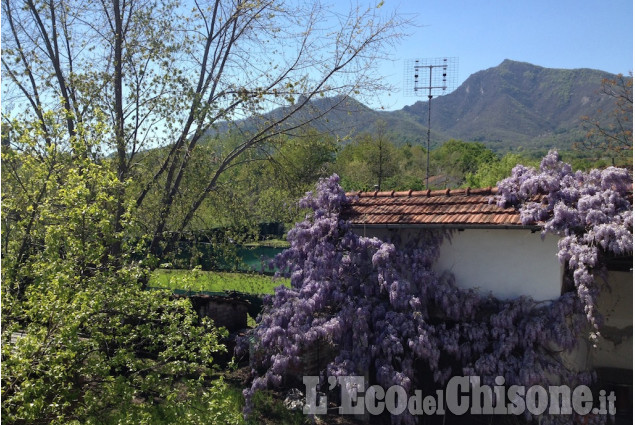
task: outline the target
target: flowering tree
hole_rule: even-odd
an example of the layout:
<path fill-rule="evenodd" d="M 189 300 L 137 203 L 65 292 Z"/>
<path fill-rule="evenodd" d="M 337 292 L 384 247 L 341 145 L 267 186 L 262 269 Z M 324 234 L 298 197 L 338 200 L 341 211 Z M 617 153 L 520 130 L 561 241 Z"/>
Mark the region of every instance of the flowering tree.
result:
<path fill-rule="evenodd" d="M 585 323 L 580 312 L 591 312 L 589 300 L 595 295 L 588 268 L 574 274 L 578 287 L 585 287 L 577 293 L 567 293 L 550 303 L 538 303 L 526 297 L 510 300 L 500 300 L 456 287 L 452 274 L 437 275 L 431 269 L 445 235 L 438 231 L 421 231 L 407 240 L 383 241 L 356 235 L 340 214 L 348 200 L 335 175 L 319 182 L 315 193 L 308 193 L 300 205 L 313 211 L 289 233 L 290 248 L 274 259 L 274 264 L 291 275 L 291 288 L 279 287 L 270 299 L 255 331 L 255 344 L 252 349 L 253 384 L 245 392 L 248 410 L 253 392 L 271 386 L 279 386 L 290 366 L 299 366 L 302 352 L 319 343 L 327 343 L 336 348 L 337 354 L 328 365 L 326 372 L 334 376 L 369 374 L 369 378 L 385 387 L 397 384 L 409 391 L 425 383 L 441 386 L 453 375 L 476 375 L 491 386 L 496 376 L 503 376 L 507 384 L 526 385 L 565 382 L 571 385 L 590 383 L 591 373 L 571 371 L 562 364 L 560 353 L 574 348 Z M 547 204 L 529 202 L 520 209 L 524 220 L 545 220 L 545 231 L 562 231 L 564 236 L 560 244 L 560 258 L 573 266 L 584 261 L 584 247 L 575 241 L 593 240 L 606 249 L 632 250 L 632 229 L 628 227 L 630 206 L 625 198 L 627 173 L 616 169 L 573 175 L 569 167 L 557 161 L 557 154 L 549 153 L 540 171 L 516 167 L 513 177 L 501 183 L 501 203 L 519 203 L 538 192 L 530 188 L 530 179 L 547 194 Z M 580 229 L 578 221 L 565 220 L 564 215 L 575 208 L 559 205 L 567 196 L 585 199 L 578 208 L 577 217 L 593 216 L 591 209 L 603 211 L 605 227 L 597 217 L 593 239 Z M 414 423 L 414 418 L 406 413 L 392 419 L 396 423 Z M 574 180 L 579 182 L 581 195 L 573 195 Z M 551 422 L 572 419 L 553 416 Z"/>

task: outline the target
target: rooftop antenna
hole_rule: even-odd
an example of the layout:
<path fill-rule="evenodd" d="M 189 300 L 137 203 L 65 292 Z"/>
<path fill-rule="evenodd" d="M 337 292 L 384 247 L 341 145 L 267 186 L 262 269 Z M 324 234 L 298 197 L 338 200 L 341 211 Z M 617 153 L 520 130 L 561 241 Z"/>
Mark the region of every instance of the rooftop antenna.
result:
<path fill-rule="evenodd" d="M 404 80 L 404 95 L 409 96 L 424 96 L 427 92 L 428 102 L 427 151 L 426 176 L 426 189 L 429 189 L 430 138 L 431 134 L 431 101 L 434 96 L 444 95 L 456 89 L 458 69 L 458 58 L 454 57 L 442 57 L 440 58 L 434 58 L 407 60 L 405 63 Z"/>

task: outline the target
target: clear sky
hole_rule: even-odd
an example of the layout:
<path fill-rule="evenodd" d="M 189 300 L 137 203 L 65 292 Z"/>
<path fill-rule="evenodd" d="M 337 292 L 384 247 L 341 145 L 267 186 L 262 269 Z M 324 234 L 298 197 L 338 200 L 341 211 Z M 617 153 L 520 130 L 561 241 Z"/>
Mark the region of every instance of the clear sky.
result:
<path fill-rule="evenodd" d="M 404 60 L 421 58 L 458 57 L 457 87 L 473 73 L 499 65 L 505 59 L 526 62 L 543 67 L 571 69 L 578 68 L 590 68 L 616 73 L 628 74 L 633 68 L 633 0 L 409 0 L 386 0 L 383 7 L 387 12 L 393 10 L 413 19 L 417 26 L 411 29 L 411 35 L 402 41 L 392 53 L 394 60 L 384 62 L 379 70 L 395 87 L 394 92 L 381 97 L 376 104 L 368 105 L 377 108 L 381 106 L 388 110 L 394 110 L 426 98 L 408 97 L 403 95 Z"/>

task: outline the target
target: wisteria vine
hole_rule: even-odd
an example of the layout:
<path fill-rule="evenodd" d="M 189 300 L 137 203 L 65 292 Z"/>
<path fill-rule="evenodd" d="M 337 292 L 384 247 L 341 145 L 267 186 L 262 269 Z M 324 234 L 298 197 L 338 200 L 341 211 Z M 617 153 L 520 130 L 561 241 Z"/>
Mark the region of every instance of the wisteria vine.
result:
<path fill-rule="evenodd" d="M 329 344 L 337 353 L 325 370 L 328 375 L 337 376 L 368 374 L 370 380 L 385 387 L 397 384 L 410 391 L 425 385 L 443 386 L 452 375 L 480 376 L 483 383 L 493 385 L 495 377 L 503 376 L 507 384 L 530 386 L 549 383 L 590 384 L 593 374 L 568 369 L 563 365 L 560 353 L 574 348 L 585 325 L 579 293 L 568 293 L 549 303 L 538 303 L 526 296 L 507 301 L 456 287 L 452 274 L 437 275 L 431 268 L 439 255 L 441 243 L 448 235 L 440 231 L 422 230 L 403 241 L 396 234 L 389 242 L 357 235 L 341 214 L 348 200 L 340 186 L 338 176 L 319 181 L 316 192 L 309 192 L 300 204 L 312 212 L 287 235 L 291 247 L 275 258 L 272 265 L 287 271 L 291 279 L 291 288 L 277 287 L 275 295 L 265 300 L 265 308 L 251 336 L 238 346 L 245 350 L 249 339 L 253 379 L 251 387 L 244 391 L 249 412 L 252 394 L 261 389 L 281 386 L 286 372 L 300 366 L 302 354 L 317 344 Z M 623 172 L 591 172 L 588 177 L 572 173 L 549 154 L 540 173 L 517 167 L 512 177 L 502 183 L 500 203 L 520 203 L 537 193 L 528 182 L 534 178 L 535 186 L 547 191 L 547 202 L 553 202 L 554 218 L 544 227 L 549 231 L 560 229 L 567 234 L 561 243 L 561 259 L 572 265 L 581 261 L 582 253 L 574 250 L 564 253 L 579 234 L 571 231 L 564 214 L 582 216 L 558 205 L 558 200 L 573 195 L 573 183 L 563 186 L 556 181 L 564 178 L 584 182 L 586 205 L 599 205 L 607 198 L 613 201 L 615 215 L 606 207 L 600 208 L 608 218 L 619 214 L 622 224 L 629 220 L 622 191 L 626 189 Z M 521 210 L 524 220 L 550 220 L 549 204 L 538 202 L 532 210 L 528 205 Z M 618 229 L 614 231 L 621 239 L 605 234 L 594 239 L 606 244 L 632 250 L 632 240 Z M 392 418 L 393 423 L 415 424 L 416 419 L 407 412 Z M 571 418 L 554 416 L 541 423 L 569 422 Z M 590 189 L 594 184 L 607 188 L 602 191 Z M 589 206 L 587 215 L 594 216 Z"/>
<path fill-rule="evenodd" d="M 568 268 L 579 297 L 583 304 L 587 318 L 593 328 L 591 338 L 596 339 L 601 328 L 602 318 L 595 308 L 602 284 L 594 275 L 604 275 L 602 256 L 632 254 L 633 244 L 632 176 L 626 169 L 611 167 L 601 170 L 595 169 L 588 172 L 573 171 L 570 165 L 561 161 L 557 151 L 552 150 L 541 161 L 540 169 L 518 165 L 513 169 L 510 177 L 499 182 L 497 205 L 502 206 L 518 206 L 523 224 L 541 223 L 544 233 L 553 233 L 561 236 L 558 245 L 560 262 Z"/>

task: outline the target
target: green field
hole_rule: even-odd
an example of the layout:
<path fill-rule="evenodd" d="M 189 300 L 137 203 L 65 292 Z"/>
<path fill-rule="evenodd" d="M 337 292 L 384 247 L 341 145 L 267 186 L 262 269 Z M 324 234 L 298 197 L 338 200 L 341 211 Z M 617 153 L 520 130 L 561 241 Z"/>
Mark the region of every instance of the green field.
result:
<path fill-rule="evenodd" d="M 254 242 L 250 242 L 243 244 L 243 246 L 250 247 L 264 247 L 281 248 L 285 249 L 289 248 L 290 244 L 289 242 L 283 239 L 271 239 L 267 240 Z"/>
<path fill-rule="evenodd" d="M 283 278 L 276 278 L 255 273 L 245 273 L 215 272 L 195 270 L 164 270 L 160 269 L 154 271 L 150 278 L 149 287 L 182 290 L 196 292 L 202 291 L 209 292 L 236 291 L 254 294 L 274 294 L 274 288 L 281 285 L 290 286 L 289 279 Z"/>

